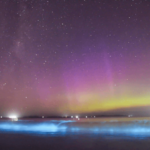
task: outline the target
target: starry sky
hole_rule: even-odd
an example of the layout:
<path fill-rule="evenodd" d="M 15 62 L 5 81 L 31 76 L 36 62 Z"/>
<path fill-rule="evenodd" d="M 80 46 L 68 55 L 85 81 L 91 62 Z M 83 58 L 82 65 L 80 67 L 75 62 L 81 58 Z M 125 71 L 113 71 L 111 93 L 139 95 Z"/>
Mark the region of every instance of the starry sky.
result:
<path fill-rule="evenodd" d="M 14 112 L 21 115 L 44 114 L 73 114 L 114 111 L 119 109 L 126 110 L 134 108 L 140 108 L 144 106 L 149 107 L 150 105 L 150 13 L 150 1 L 146 0 L 0 0 L 0 114 L 8 114 Z"/>

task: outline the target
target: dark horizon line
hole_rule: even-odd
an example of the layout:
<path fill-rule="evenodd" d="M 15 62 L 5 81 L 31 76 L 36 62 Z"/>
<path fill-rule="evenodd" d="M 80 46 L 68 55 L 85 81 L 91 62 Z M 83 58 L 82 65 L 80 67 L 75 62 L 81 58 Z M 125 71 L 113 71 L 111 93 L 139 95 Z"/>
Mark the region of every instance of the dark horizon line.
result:
<path fill-rule="evenodd" d="M 71 118 L 71 116 L 73 116 L 72 120 L 73 118 L 74 120 L 75 116 L 79 116 L 79 118 L 86 118 L 86 117 L 87 116 L 87 118 L 97 118 L 110 117 L 130 117 L 128 116 L 130 115 L 75 115 L 61 116 L 57 115 L 59 116 L 50 116 L 46 115 L 48 116 L 44 115 L 46 116 L 42 115 L 32 115 L 34 116 L 31 115 L 27 116 L 16 117 L 20 119 L 25 119 L 29 118 L 33 119 L 34 118 L 42 118 L 43 116 L 43 120 L 45 118 Z M 11 118 L 7 117 L 3 116 L 5 117 L 0 118 L 1 119 L 9 119 Z M 131 117 L 139 117 L 137 116 L 130 116 Z"/>

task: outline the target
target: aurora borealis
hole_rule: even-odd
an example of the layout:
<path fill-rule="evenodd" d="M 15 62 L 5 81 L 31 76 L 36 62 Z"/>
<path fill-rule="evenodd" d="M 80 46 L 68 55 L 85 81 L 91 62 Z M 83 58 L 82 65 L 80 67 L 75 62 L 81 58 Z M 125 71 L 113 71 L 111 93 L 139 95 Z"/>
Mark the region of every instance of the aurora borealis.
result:
<path fill-rule="evenodd" d="M 0 0 L 0 114 L 7 115 L 8 113 L 15 112 L 21 115 L 44 114 L 74 114 L 111 111 L 118 109 L 124 109 L 147 106 L 150 106 L 150 26 L 149 18 L 150 12 L 150 2 L 146 0 L 58 0 Z"/>

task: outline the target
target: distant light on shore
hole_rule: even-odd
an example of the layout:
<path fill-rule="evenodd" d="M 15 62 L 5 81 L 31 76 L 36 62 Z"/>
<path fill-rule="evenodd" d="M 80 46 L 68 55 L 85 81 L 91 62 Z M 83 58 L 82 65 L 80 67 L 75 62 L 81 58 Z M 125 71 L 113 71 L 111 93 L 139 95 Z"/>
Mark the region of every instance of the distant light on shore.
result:
<path fill-rule="evenodd" d="M 17 119 L 17 116 L 13 115 L 9 116 L 10 119 Z"/>
<path fill-rule="evenodd" d="M 80 116 L 76 116 L 77 120 L 79 117 Z"/>
<path fill-rule="evenodd" d="M 9 118 L 13 121 L 18 121 L 18 117 L 15 115 L 10 115 Z"/>

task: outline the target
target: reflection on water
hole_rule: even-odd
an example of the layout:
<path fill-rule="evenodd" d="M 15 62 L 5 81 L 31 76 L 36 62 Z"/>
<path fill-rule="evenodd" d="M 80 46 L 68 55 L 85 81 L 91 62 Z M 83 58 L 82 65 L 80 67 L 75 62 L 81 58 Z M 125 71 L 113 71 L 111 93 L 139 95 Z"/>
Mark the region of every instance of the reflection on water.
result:
<path fill-rule="evenodd" d="M 82 119 L 78 121 L 79 120 L 48 120 L 44 119 L 40 120 L 20 120 L 16 122 L 9 121 L 3 120 L 0 121 L 0 132 L 15 132 L 33 134 L 45 134 L 50 136 L 53 135 L 58 136 L 76 134 L 88 134 L 93 136 L 97 135 L 103 137 L 109 136 L 125 138 L 125 137 L 144 138 L 150 137 L 150 119 L 148 118 L 101 118 L 99 119 Z"/>

